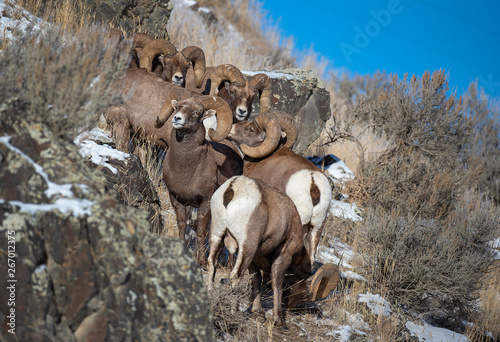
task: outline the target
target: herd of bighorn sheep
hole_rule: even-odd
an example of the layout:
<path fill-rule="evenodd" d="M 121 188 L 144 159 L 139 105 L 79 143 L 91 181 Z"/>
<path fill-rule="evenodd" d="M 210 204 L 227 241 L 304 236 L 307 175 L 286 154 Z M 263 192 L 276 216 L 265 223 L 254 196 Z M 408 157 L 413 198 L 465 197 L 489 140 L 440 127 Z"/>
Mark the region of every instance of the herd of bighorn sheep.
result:
<path fill-rule="evenodd" d="M 248 268 L 251 273 L 254 285 L 252 312 L 262 312 L 260 289 L 262 281 L 261 271 L 270 273 L 274 295 L 273 318 L 277 326 L 285 325 L 282 313 L 283 284 L 287 273 L 294 279 L 288 299 L 288 305 L 324 298 L 338 283 L 338 274 L 336 266 L 325 264 L 312 274 L 314 258 L 332 196 L 330 183 L 324 173 L 309 161 L 292 150 L 298 134 L 295 122 L 288 113 L 271 111 L 271 79 L 264 72 L 247 79 L 238 68 L 229 64 L 207 67 L 203 50 L 195 46 L 189 46 L 179 51 L 167 40 L 155 39 L 147 34 L 137 33 L 125 38 L 120 31 L 112 29 L 109 37 L 130 40 L 130 63 L 124 79 L 116 82 L 113 86 L 124 95 L 124 103 L 107 109 L 104 114 L 119 149 L 127 150 L 130 139 L 149 140 L 166 152 L 163 164 L 163 178 L 176 214 L 179 237 L 185 239 L 189 207 L 198 208 L 197 229 L 197 261 L 203 268 L 208 267 L 209 287 L 213 287 L 218 257 L 224 245 L 231 255 L 237 255 L 230 277 L 234 284 L 238 282 Z M 260 103 L 260 113 L 253 121 L 249 121 L 253 99 L 258 96 Z M 208 258 L 204 247 L 210 225 Z"/>

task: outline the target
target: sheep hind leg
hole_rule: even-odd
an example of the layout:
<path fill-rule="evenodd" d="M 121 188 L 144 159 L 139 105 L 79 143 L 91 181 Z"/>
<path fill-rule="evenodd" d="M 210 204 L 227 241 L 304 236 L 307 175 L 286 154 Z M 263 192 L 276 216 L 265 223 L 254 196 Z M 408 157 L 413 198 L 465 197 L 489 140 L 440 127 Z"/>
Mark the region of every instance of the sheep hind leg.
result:
<path fill-rule="evenodd" d="M 251 310 L 254 316 L 265 319 L 264 312 L 262 305 L 262 276 L 261 271 L 256 265 L 252 263 L 249 268 L 249 270 L 252 276 L 252 282 L 253 286 L 252 291 L 252 305 Z"/>
<path fill-rule="evenodd" d="M 209 290 L 213 290 L 213 283 L 215 279 L 216 272 L 215 261 L 219 253 L 218 253 L 222 247 L 222 238 L 218 236 L 214 235 L 212 235 L 210 239 L 210 250 L 208 258 L 208 269 L 209 281 L 208 286 Z"/>
<path fill-rule="evenodd" d="M 275 260 L 272 266 L 271 274 L 272 278 L 273 296 L 273 315 L 275 326 L 280 327 L 287 328 L 283 317 L 282 307 L 283 285 L 284 280 L 284 276 L 286 269 L 290 266 L 291 262 L 291 256 L 289 256 L 282 254 Z"/>

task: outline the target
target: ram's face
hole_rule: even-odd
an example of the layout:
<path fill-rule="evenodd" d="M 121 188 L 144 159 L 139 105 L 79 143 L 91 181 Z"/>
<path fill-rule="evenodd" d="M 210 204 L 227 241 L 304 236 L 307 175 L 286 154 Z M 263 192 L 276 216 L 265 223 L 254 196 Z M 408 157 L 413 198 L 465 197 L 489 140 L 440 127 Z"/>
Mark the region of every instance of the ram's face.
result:
<path fill-rule="evenodd" d="M 182 54 L 178 52 L 174 56 L 170 57 L 165 56 L 162 63 L 163 69 L 162 78 L 167 81 L 169 81 L 180 86 L 184 87 L 186 78 L 187 71 L 191 64 Z"/>
<path fill-rule="evenodd" d="M 233 125 L 227 139 L 234 141 L 240 145 L 244 144 L 250 147 L 254 147 L 260 145 L 264 141 L 266 136 L 266 132 L 258 127 L 255 122 L 243 121 Z"/>
<path fill-rule="evenodd" d="M 253 88 L 249 86 L 247 81 L 244 85 L 235 85 L 230 83 L 226 81 L 223 88 L 219 92 L 218 96 L 222 97 L 229 105 L 232 111 L 233 115 L 233 122 L 236 123 L 241 121 L 248 120 L 252 110 L 252 103 L 256 92 Z"/>
<path fill-rule="evenodd" d="M 192 132 L 197 130 L 200 124 L 203 113 L 203 107 L 197 103 L 191 100 L 176 101 L 172 101 L 172 105 L 174 109 L 172 120 L 172 125 L 174 129 L 187 132 Z"/>

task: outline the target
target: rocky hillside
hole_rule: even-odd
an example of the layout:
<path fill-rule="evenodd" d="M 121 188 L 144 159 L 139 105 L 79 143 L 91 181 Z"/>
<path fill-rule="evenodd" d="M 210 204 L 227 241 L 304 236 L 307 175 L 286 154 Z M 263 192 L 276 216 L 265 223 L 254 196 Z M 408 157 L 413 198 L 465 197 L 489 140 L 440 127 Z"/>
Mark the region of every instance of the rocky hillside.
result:
<path fill-rule="evenodd" d="M 320 303 L 309 303 L 298 310 L 286 312 L 289 331 L 273 328 L 268 293 L 264 299 L 267 318 L 257 319 L 245 311 L 249 290 L 245 287 L 230 289 L 223 281 L 212 294 L 207 292 L 202 272 L 185 243 L 171 236 L 176 229 L 165 191 L 154 180 L 156 176 L 137 155 L 118 152 L 104 133 L 96 129 L 100 103 L 111 103 L 95 78 L 71 73 L 75 61 L 64 53 L 70 43 L 49 31 L 44 37 L 55 45 L 42 53 L 25 56 L 31 41 L 26 37 L 7 55 L 0 53 L 0 150 L 0 271 L 2 275 L 0 297 L 0 341 L 253 341 L 257 340 L 318 341 L 471 341 L 464 335 L 424 323 L 413 309 L 384 295 L 387 289 L 370 287 L 369 280 L 361 275 L 359 247 L 354 248 L 354 227 L 370 217 L 354 204 L 347 202 L 342 186 L 355 175 L 334 155 L 310 159 L 328 174 L 335 189 L 324 237 L 318 249 L 317 262 L 339 264 L 342 280 L 336 292 Z M 264 42 L 246 44 L 250 36 L 257 36 L 235 7 L 224 6 L 233 0 L 168 1 L 84 0 L 85 4 L 97 21 L 110 22 L 128 33 L 136 31 L 148 32 L 158 37 L 169 37 L 181 47 L 198 44 L 206 51 L 208 63 L 228 62 L 245 68 L 244 75 L 250 77 L 257 72 L 267 73 L 272 79 L 271 110 L 284 110 L 295 118 L 300 131 L 294 149 L 301 154 L 317 139 L 332 115 L 330 94 L 325 83 L 309 70 L 293 68 L 286 52 L 270 51 Z M 16 18 L 42 26 L 42 21 L 25 12 L 21 17 L 0 0 L 2 47 L 12 38 Z M 96 44 L 94 54 L 79 54 L 77 70 L 89 65 L 100 68 L 108 59 L 120 64 L 117 58 L 106 57 L 102 46 Z M 58 129 L 68 121 L 85 132 L 77 138 Z M 51 69 L 57 77 L 46 83 L 43 65 L 60 62 L 63 66 Z M 90 114 L 92 125 L 85 127 L 89 116 L 73 118 L 65 108 L 76 108 L 71 114 L 80 115 L 89 107 L 97 109 Z M 173 23 L 202 25 L 200 31 L 179 32 Z M 478 328 L 477 340 L 493 341 L 496 335 Z M 426 297 L 438 302 L 449 292 L 438 293 L 439 289 Z M 11 60 L 14 55 L 31 63 L 30 68 Z M 460 321 L 457 331 L 464 332 L 471 324 Z M 96 97 L 84 98 L 75 96 L 90 90 Z M 16 78 L 3 71 L 23 69 Z M 52 95 L 71 104 L 53 102 Z M 254 101 L 254 114 L 259 112 L 258 101 Z M 67 78 L 76 79 L 76 84 L 65 82 Z M 498 249 L 499 242 L 490 245 Z M 64 64 L 67 56 L 72 62 Z M 482 248 L 488 240 L 480 241 Z"/>

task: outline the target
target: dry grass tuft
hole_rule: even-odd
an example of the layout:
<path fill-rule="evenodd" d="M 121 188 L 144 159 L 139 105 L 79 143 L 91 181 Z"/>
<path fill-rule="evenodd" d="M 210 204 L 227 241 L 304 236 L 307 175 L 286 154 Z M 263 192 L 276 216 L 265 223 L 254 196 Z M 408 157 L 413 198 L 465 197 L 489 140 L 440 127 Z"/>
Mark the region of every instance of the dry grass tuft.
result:
<path fill-rule="evenodd" d="M 249 328 L 250 324 L 249 319 L 250 314 L 243 312 L 248 304 L 251 293 L 251 278 L 248 275 L 241 280 L 240 285 L 234 286 L 227 284 L 221 284 L 220 279 L 215 280 L 213 289 L 209 293 L 212 311 L 214 314 L 214 324 L 216 328 L 217 335 L 225 340 L 232 341 L 256 341 L 254 330 Z M 228 275 L 229 269 L 221 270 L 219 265 L 218 275 L 222 273 Z"/>

